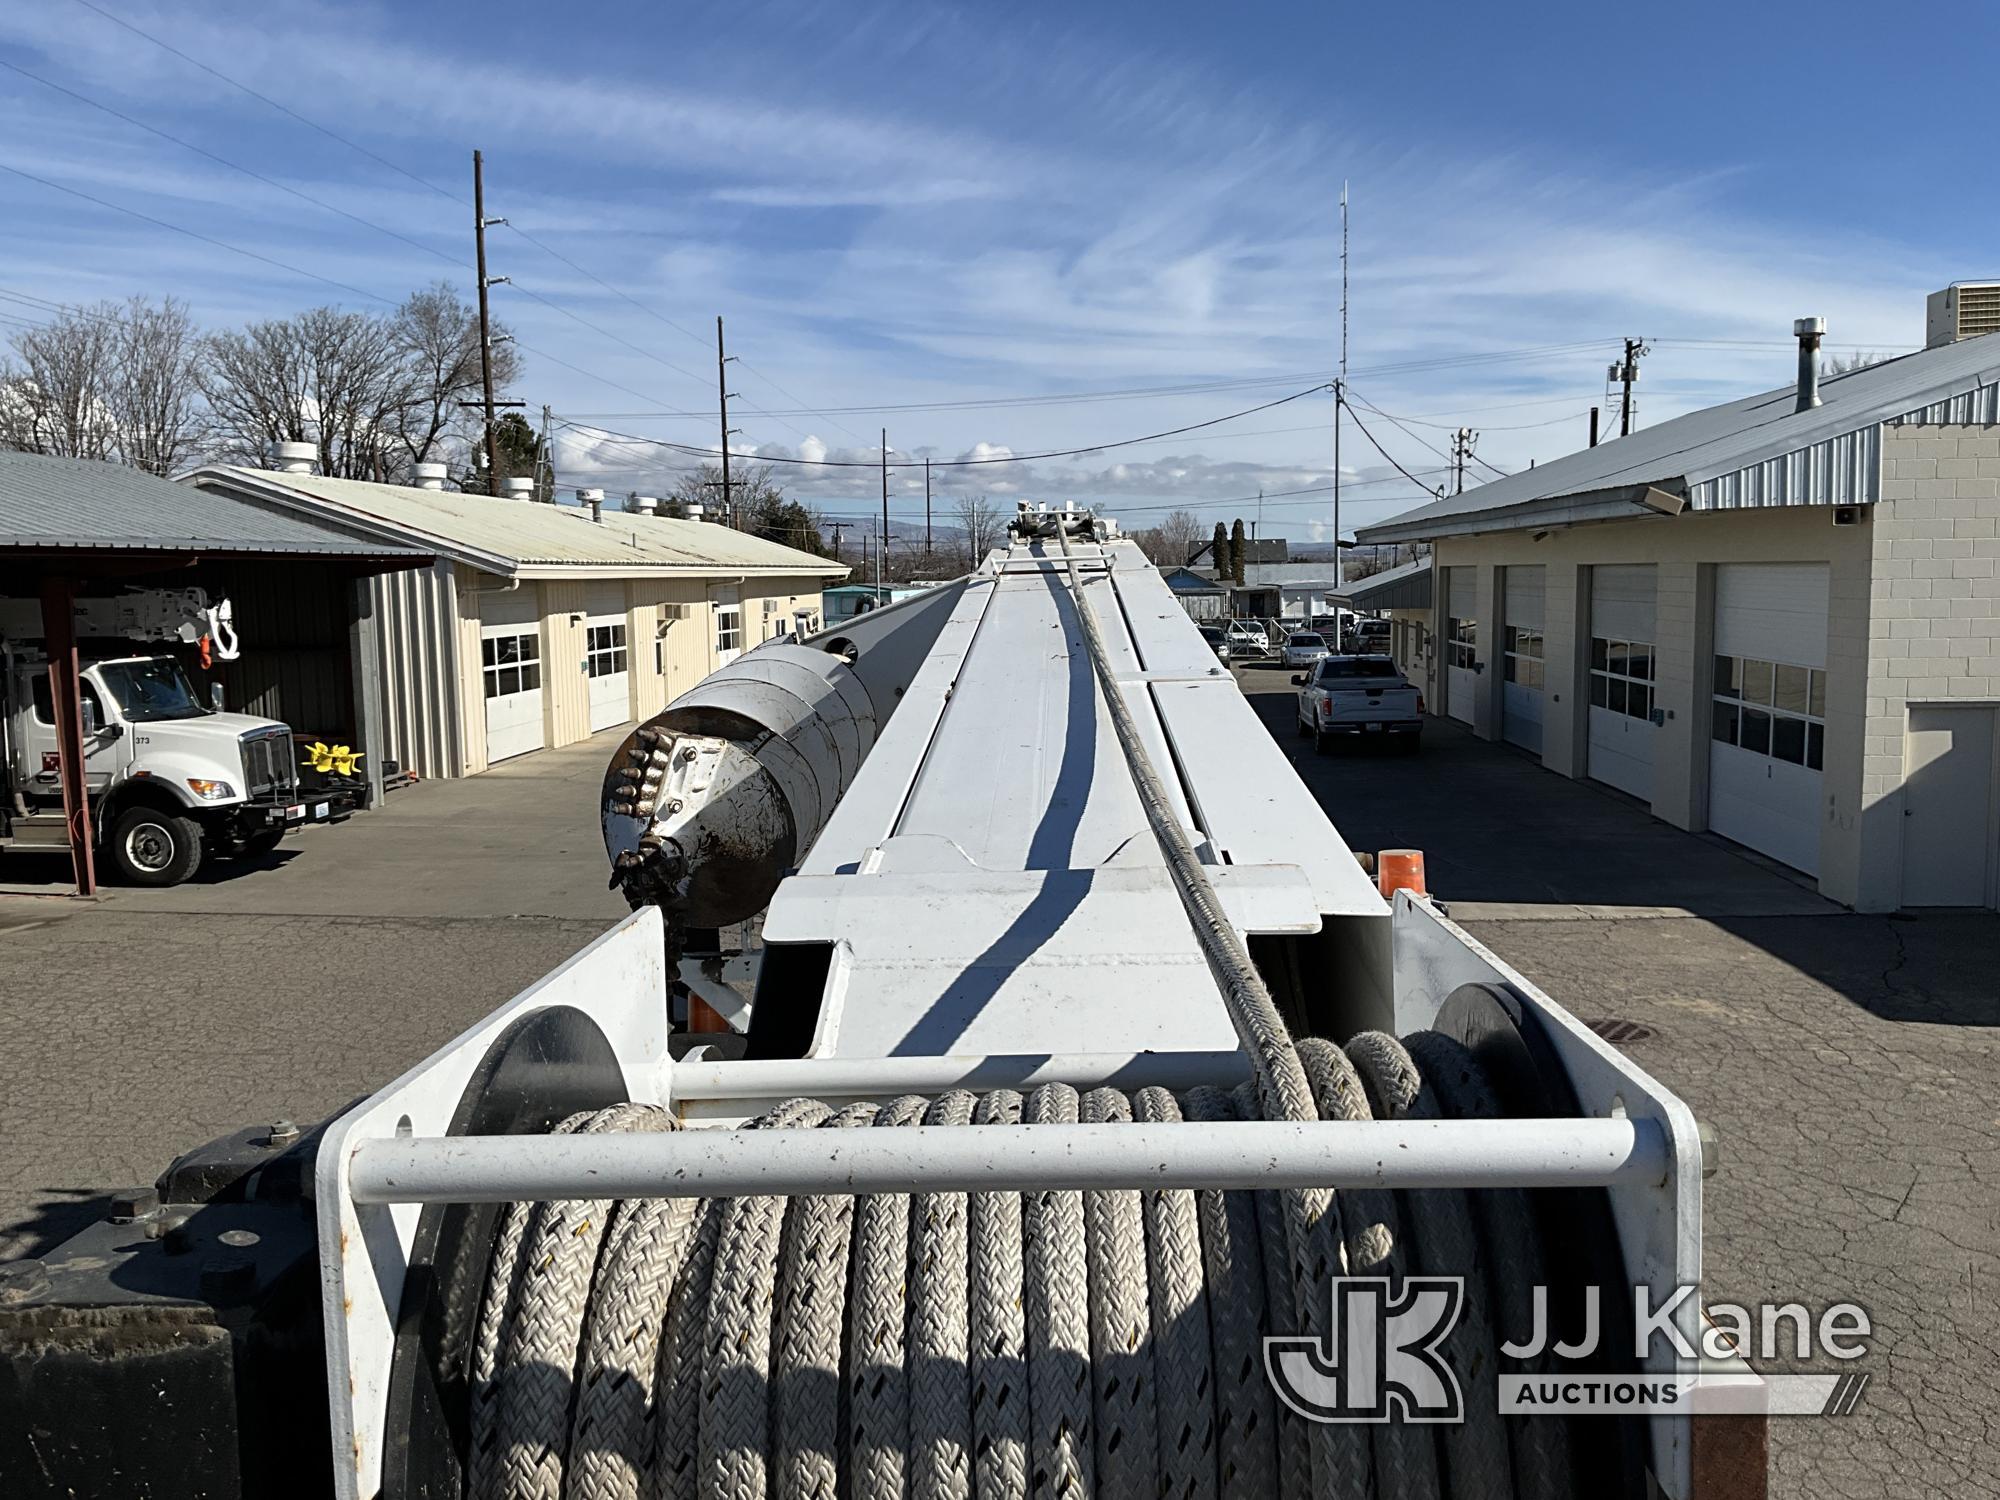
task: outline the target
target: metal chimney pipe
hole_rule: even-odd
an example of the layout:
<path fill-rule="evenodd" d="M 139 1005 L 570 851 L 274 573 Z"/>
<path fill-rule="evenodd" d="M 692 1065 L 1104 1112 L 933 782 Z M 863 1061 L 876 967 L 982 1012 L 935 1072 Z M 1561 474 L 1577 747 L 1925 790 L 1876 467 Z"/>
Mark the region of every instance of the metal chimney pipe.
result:
<path fill-rule="evenodd" d="M 1797 392 L 1795 413 L 1804 412 L 1821 405 L 1818 387 L 1818 353 L 1826 327 L 1824 319 L 1819 317 L 1797 318 L 1792 326 L 1799 345 Z"/>
<path fill-rule="evenodd" d="M 449 472 L 448 464 L 436 462 L 427 462 L 414 465 L 414 474 L 417 488 L 435 491 L 442 491 Z"/>
<path fill-rule="evenodd" d="M 309 474 L 315 472 L 318 454 L 317 445 L 311 442 L 288 441 L 277 444 L 275 470 L 282 473 Z"/>

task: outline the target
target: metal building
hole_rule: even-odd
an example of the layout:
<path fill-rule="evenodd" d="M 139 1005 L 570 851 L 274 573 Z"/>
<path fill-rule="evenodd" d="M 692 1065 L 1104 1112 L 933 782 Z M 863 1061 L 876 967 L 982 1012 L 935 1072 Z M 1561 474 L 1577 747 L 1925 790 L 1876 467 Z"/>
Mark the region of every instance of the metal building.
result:
<path fill-rule="evenodd" d="M 1595 780 L 1637 799 L 1674 826 L 1717 833 L 1814 878 L 1823 894 L 1861 910 L 2000 904 L 2000 338 L 1946 327 L 1925 350 L 1823 378 L 1818 366 L 1819 319 L 1801 319 L 1799 379 L 1776 390 L 1681 417 L 1519 472 L 1357 532 L 1363 542 L 1430 541 L 1435 545 L 1427 701 L 1483 737 L 1515 742 L 1557 773 Z"/>
<path fill-rule="evenodd" d="M 328 478 L 310 473 L 210 466 L 183 477 L 202 490 L 249 499 L 436 556 L 433 567 L 381 579 L 374 589 L 383 693 L 383 757 L 426 777 L 476 775 L 493 763 L 644 718 L 741 651 L 818 621 L 823 585 L 847 576 L 845 565 L 717 524 L 447 490 Z"/>

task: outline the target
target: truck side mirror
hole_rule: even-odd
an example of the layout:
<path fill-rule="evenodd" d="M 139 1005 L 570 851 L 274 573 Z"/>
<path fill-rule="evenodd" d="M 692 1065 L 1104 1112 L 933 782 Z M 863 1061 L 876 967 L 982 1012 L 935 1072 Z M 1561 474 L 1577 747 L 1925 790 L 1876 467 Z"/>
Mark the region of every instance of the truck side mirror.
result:
<path fill-rule="evenodd" d="M 210 683 L 210 701 L 212 710 L 218 714 L 225 711 L 225 694 L 223 684 L 218 681 Z"/>
<path fill-rule="evenodd" d="M 1302 686 L 1306 684 L 1307 680 L 1306 676 L 1302 675 L 1294 675 L 1290 678 L 1293 686 Z"/>

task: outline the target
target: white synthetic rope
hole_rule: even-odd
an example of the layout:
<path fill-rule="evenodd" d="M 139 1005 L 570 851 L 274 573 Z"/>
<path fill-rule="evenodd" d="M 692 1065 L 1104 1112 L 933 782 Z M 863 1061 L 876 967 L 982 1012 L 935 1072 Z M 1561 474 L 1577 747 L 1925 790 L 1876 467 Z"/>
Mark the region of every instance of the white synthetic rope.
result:
<path fill-rule="evenodd" d="M 1465 1276 L 1468 1297 L 1459 1332 L 1445 1347 L 1468 1399 L 1466 1427 L 1304 1423 L 1273 1397 L 1263 1368 L 1262 1337 L 1295 1330 L 1292 1262 L 1276 1192 L 1112 1189 L 540 1204 L 503 1219 L 474 1349 L 472 1496 L 653 1497 L 851 1496 L 1084 1497 L 1356 1496 L 1360 1500 L 1567 1494 L 1573 1489 L 1560 1423 L 1510 1435 L 1491 1410 L 1493 1297 L 1514 1256 L 1533 1257 L 1526 1206 L 1457 1192 L 1351 1193 L 1320 1222 L 1313 1255 L 1329 1277 L 1344 1260 L 1362 1274 Z M 753 1123 L 757 1128 L 1032 1127 L 1039 1123 L 1212 1122 L 1255 1116 L 1255 1090 L 1091 1091 L 1049 1084 L 1025 1099 L 1007 1090 L 845 1107 L 794 1099 Z M 1340 1049 L 1311 1038 L 1299 1050 L 1320 1119 L 1475 1117 L 1494 1108 L 1468 1053 L 1426 1033 L 1403 1045 L 1371 1033 Z M 663 1111 L 629 1105 L 564 1121 L 566 1130 L 671 1128 Z"/>

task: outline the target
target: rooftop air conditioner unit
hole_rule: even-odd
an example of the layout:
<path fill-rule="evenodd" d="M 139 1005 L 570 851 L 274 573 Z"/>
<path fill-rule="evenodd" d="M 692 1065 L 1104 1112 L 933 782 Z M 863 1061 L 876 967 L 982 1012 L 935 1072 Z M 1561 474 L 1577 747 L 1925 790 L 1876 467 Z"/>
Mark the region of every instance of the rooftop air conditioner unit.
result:
<path fill-rule="evenodd" d="M 2000 281 L 1958 281 L 1927 298 L 1926 348 L 1931 348 L 1968 338 L 2000 331 Z"/>

